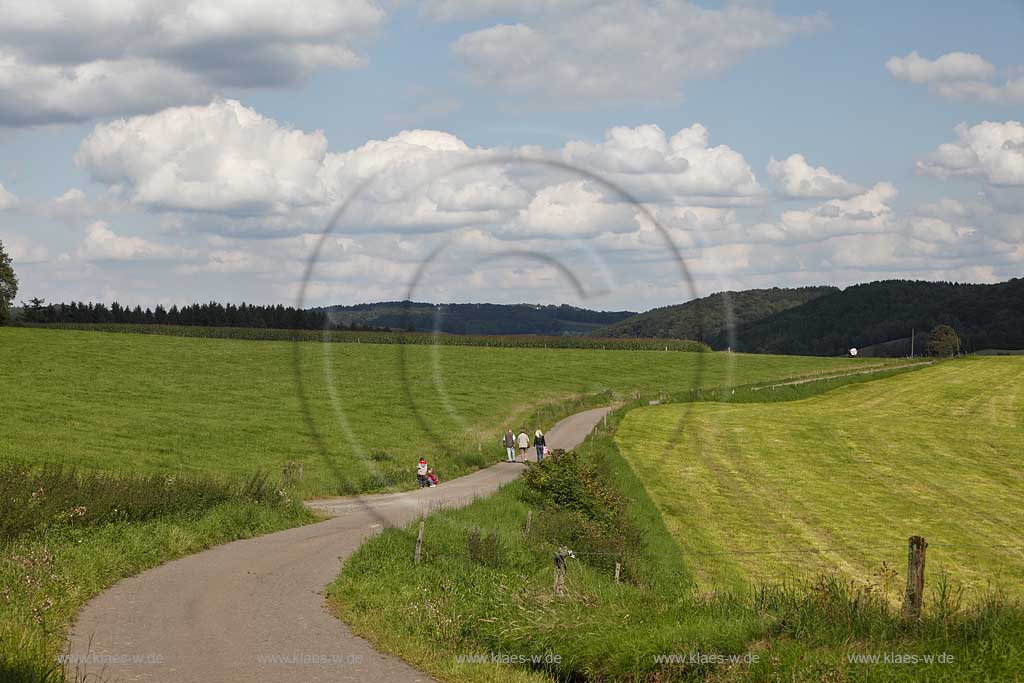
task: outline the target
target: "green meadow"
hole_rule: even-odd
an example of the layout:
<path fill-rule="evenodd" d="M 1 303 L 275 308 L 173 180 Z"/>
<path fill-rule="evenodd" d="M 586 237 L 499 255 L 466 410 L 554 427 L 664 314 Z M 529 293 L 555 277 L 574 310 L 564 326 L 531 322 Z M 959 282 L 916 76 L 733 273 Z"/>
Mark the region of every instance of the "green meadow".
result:
<path fill-rule="evenodd" d="M 548 405 L 547 420 L 554 418 L 554 406 L 574 396 L 610 392 L 609 399 L 638 390 L 648 396 L 700 386 L 727 386 L 857 367 L 853 360 L 689 352 L 471 347 L 228 340 L 61 330 L 0 328 L 0 384 L 4 389 L 4 410 L 0 412 L 0 461 L 55 463 L 102 470 L 243 477 L 260 470 L 277 476 L 288 461 L 303 464 L 300 494 L 306 497 L 412 486 L 411 463 L 424 452 L 448 479 L 499 459 L 499 438 L 505 427 L 547 427 L 523 422 L 537 409 Z M 300 400 L 298 380 L 303 385 L 307 411 Z"/>
<path fill-rule="evenodd" d="M 60 680 L 63 674 L 54 663 L 68 624 L 86 600 L 121 578 L 212 545 L 313 521 L 297 501 L 307 497 L 412 487 L 414 459 L 426 452 L 444 479 L 454 477 L 504 457 L 497 440 L 505 427 L 545 427 L 570 411 L 627 397 L 841 371 L 853 366 L 850 360 L 687 352 L 443 346 L 265 341 L 31 328 L 0 328 L 0 468 L 6 481 L 0 482 L 0 586 L 0 681 Z M 302 480 L 281 481 L 284 466 L 302 464 Z M 118 492 L 132 502 L 127 513 Z"/>
<path fill-rule="evenodd" d="M 418 525 L 387 531 L 369 540 L 347 561 L 328 593 L 328 603 L 360 635 L 445 681 L 743 681 L 816 683 L 1021 681 L 1020 662 L 1024 654 L 1024 607 L 1020 600 L 1020 526 L 1023 363 L 1013 359 L 965 359 L 907 371 L 853 377 L 753 392 L 740 389 L 706 393 L 688 402 L 648 407 L 645 401 L 629 402 L 577 450 L 578 472 L 549 459 L 526 477 L 463 509 L 437 512 L 426 519 L 422 565 L 411 561 Z M 920 619 L 905 619 L 895 598 L 905 580 L 906 536 L 923 533 L 929 540 L 924 608 Z M 563 595 L 552 591 L 553 554 L 561 546 L 572 548 Z M 883 663 L 890 655 L 918 659 L 915 665 Z M 525 663 L 509 664 L 501 654 L 525 655 Z M 622 581 L 615 581 L 614 562 L 620 562 Z"/>
<path fill-rule="evenodd" d="M 903 584 L 909 535 L 922 535 L 928 540 L 926 590 L 937 591 L 944 580 L 963 589 L 966 597 L 999 590 L 1021 597 L 1024 583 L 1024 361 L 1016 357 L 962 359 L 872 381 L 852 384 L 803 400 L 779 403 L 699 403 L 646 407 L 629 412 L 616 436 L 621 452 L 643 482 L 703 589 L 728 588 L 834 573 L 849 579 L 883 585 L 894 598 Z"/>

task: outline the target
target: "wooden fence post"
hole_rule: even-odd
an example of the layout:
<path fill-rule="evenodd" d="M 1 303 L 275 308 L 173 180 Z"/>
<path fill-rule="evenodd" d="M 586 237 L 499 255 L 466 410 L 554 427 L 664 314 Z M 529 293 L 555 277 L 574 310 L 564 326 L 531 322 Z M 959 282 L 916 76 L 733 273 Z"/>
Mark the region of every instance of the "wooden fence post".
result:
<path fill-rule="evenodd" d="M 525 528 L 525 534 L 529 534 L 531 529 L 532 523 L 532 510 L 528 510 Z"/>
<path fill-rule="evenodd" d="M 616 561 L 615 566 L 615 582 L 616 584 L 620 583 L 621 569 L 621 563 Z"/>
<path fill-rule="evenodd" d="M 421 564 L 422 554 L 422 545 L 425 525 L 425 521 L 420 521 L 418 533 L 415 549 L 414 564 Z"/>
<path fill-rule="evenodd" d="M 906 592 L 904 597 L 903 612 L 904 618 L 917 620 L 921 614 L 924 587 L 925 555 L 927 544 L 926 540 L 920 536 L 911 536 L 908 540 L 908 563 Z"/>
<path fill-rule="evenodd" d="M 567 558 L 572 556 L 572 552 L 562 545 L 554 556 L 554 578 L 553 591 L 555 595 L 563 595 L 565 590 L 566 572 L 566 562 Z"/>

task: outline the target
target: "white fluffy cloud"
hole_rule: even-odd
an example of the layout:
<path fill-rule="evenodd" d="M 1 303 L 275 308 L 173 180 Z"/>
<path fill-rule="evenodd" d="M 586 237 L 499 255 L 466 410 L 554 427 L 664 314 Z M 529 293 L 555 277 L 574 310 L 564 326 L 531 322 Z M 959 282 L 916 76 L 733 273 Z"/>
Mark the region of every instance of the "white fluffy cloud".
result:
<path fill-rule="evenodd" d="M 802 154 L 793 154 L 781 161 L 771 158 L 767 167 L 768 173 L 779 182 L 787 196 L 799 198 L 829 198 L 850 197 L 863 191 L 862 187 L 847 181 L 839 175 L 833 174 L 824 167 L 811 167 Z"/>
<path fill-rule="evenodd" d="M 799 242 L 819 240 L 839 235 L 881 232 L 894 229 L 893 212 L 890 204 L 897 194 L 896 188 L 891 183 L 881 182 L 864 192 L 848 199 L 835 199 L 808 210 L 785 210 L 777 223 L 760 223 L 751 228 L 751 237 L 780 242 Z"/>
<path fill-rule="evenodd" d="M 153 242 L 142 237 L 117 235 L 105 221 L 96 221 L 87 226 L 85 237 L 77 251 L 77 256 L 88 261 L 135 261 L 149 259 L 171 258 L 183 255 L 182 250 Z"/>
<path fill-rule="evenodd" d="M 202 220 L 209 229 L 229 222 L 232 233 L 279 234 L 322 226 L 328 211 L 359 188 L 359 199 L 350 206 L 340 229 L 360 231 L 397 228 L 424 230 L 479 224 L 522 235 L 536 235 L 540 229 L 559 234 L 590 234 L 632 226 L 632 211 L 622 209 L 622 199 L 597 182 L 570 182 L 548 167 L 510 162 L 504 150 L 471 147 L 450 132 L 421 130 L 404 131 L 385 140 L 372 140 L 351 151 L 330 153 L 323 133 L 290 129 L 232 100 L 217 100 L 206 106 L 173 108 L 97 126 L 81 145 L 75 161 L 93 177 L 135 204 L 152 210 L 214 214 L 227 217 Z M 729 203 L 763 194 L 750 167 L 741 154 L 725 145 L 709 146 L 707 130 L 698 123 L 669 137 L 657 126 L 610 129 L 601 144 L 571 141 L 558 150 L 519 149 L 522 157 L 556 159 L 607 178 L 655 203 L 701 205 L 694 197 Z"/>
<path fill-rule="evenodd" d="M 678 96 L 682 81 L 719 74 L 755 50 L 781 45 L 794 35 L 822 28 L 828 23 L 820 17 L 779 17 L 763 7 L 744 3 L 730 4 L 721 9 L 708 9 L 680 0 L 604 0 L 551 2 L 528 2 L 521 8 L 505 2 L 489 2 L 491 10 L 505 10 L 522 18 L 519 23 L 499 24 L 463 35 L 452 44 L 452 52 L 466 64 L 473 82 L 508 95 L 524 95 L 537 101 L 570 107 L 596 103 L 611 103 Z M 466 2 L 434 2 L 429 13 L 446 18 L 464 15 Z"/>
<path fill-rule="evenodd" d="M 669 138 L 659 126 L 647 125 L 634 128 L 618 127 L 607 130 L 603 143 L 596 144 L 572 140 L 563 147 L 562 157 L 567 162 L 609 177 L 637 195 L 642 200 L 670 197 L 697 196 L 736 198 L 756 196 L 762 192 L 749 165 L 741 154 L 725 145 L 709 146 L 709 132 L 703 125 L 696 123 L 689 127 L 681 129 Z"/>
<path fill-rule="evenodd" d="M 904 57 L 892 57 L 886 63 L 886 68 L 894 78 L 912 83 L 928 85 L 933 92 L 948 99 L 970 99 L 1003 104 L 1013 104 L 1024 103 L 1024 78 L 1011 76 L 1003 83 L 994 82 L 997 71 L 995 67 L 979 55 L 973 53 L 951 52 L 932 60 L 922 57 L 915 51 Z"/>
<path fill-rule="evenodd" d="M 958 52 L 947 53 L 934 60 L 924 58 L 914 51 L 904 57 L 892 57 L 886 63 L 886 68 L 895 78 L 919 84 L 941 81 L 981 79 L 988 79 L 995 74 L 995 67 L 977 54 Z"/>
<path fill-rule="evenodd" d="M 357 0 L 280 2 L 228 0 L 75 0 L 37 0 L 33 2 L 0 1 L 0 125 L 26 125 L 88 120 L 92 118 L 155 110 L 170 105 L 202 102 L 222 88 L 279 87 L 299 84 L 318 66 L 349 68 L 362 65 L 365 60 L 356 50 L 383 20 L 383 12 L 374 0 Z"/>
<path fill-rule="evenodd" d="M 273 213 L 324 199 L 324 189 L 320 176 L 327 150 L 327 140 L 321 132 L 305 133 L 282 126 L 233 100 L 218 100 L 204 107 L 180 107 L 100 125 L 82 143 L 74 161 L 96 180 L 124 188 L 132 200 L 143 205 L 163 209 L 249 213 Z"/>
<path fill-rule="evenodd" d="M 961 124 L 956 127 L 957 141 L 940 145 L 933 154 L 917 162 L 918 172 L 945 178 L 951 176 L 970 176 L 979 177 L 992 186 L 1006 186 L 1015 187 L 1024 186 L 1024 125 L 1017 121 L 995 122 L 988 121 L 972 126 Z"/>
<path fill-rule="evenodd" d="M 0 211 L 12 208 L 18 204 L 18 198 L 1 184 L 0 185 Z"/>

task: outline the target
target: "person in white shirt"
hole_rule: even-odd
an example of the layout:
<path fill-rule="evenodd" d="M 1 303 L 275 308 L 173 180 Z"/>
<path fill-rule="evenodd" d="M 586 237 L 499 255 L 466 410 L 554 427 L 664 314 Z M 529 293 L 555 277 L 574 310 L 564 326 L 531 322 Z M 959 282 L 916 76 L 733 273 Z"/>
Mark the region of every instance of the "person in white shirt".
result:
<path fill-rule="evenodd" d="M 526 453 L 530 446 L 530 436 L 522 429 L 517 438 L 517 443 L 519 450 L 519 455 L 524 463 L 526 460 Z"/>

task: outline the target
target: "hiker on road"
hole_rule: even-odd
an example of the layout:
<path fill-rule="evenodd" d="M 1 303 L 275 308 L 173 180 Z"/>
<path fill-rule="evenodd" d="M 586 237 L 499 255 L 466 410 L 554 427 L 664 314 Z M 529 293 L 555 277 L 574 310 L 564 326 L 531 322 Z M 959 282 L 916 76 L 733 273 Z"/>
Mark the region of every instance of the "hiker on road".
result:
<path fill-rule="evenodd" d="M 516 441 L 515 436 L 510 427 L 509 427 L 504 435 L 502 442 L 506 449 L 507 462 L 514 462 L 515 458 L 515 449 Z"/>
<path fill-rule="evenodd" d="M 518 437 L 519 454 L 523 462 L 526 462 L 526 453 L 530 445 L 530 439 L 524 429 L 522 429 Z"/>
<path fill-rule="evenodd" d="M 544 433 L 538 428 L 535 433 L 533 444 L 536 450 L 538 463 L 543 460 L 544 448 L 546 444 Z"/>

